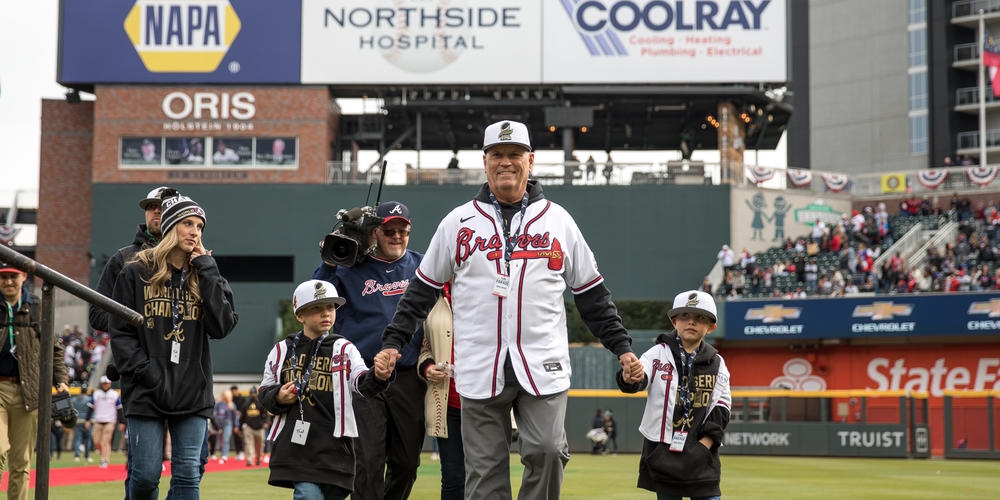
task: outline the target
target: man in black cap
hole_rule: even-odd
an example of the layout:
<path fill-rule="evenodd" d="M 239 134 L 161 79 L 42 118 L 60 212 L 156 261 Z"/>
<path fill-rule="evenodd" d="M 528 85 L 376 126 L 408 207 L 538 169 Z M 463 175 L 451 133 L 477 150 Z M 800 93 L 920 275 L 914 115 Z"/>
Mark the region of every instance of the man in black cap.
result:
<path fill-rule="evenodd" d="M 240 426 L 243 439 L 245 460 L 246 466 L 261 465 L 261 457 L 263 449 L 265 430 L 268 424 L 268 413 L 264 411 L 258 398 L 256 386 L 252 386 L 249 390 L 249 396 L 241 398 L 241 402 L 237 406 L 240 416 Z"/>
<path fill-rule="evenodd" d="M 353 498 L 361 500 L 376 499 L 404 499 L 408 497 L 416 476 L 424 434 L 424 396 L 426 385 L 417 374 L 418 357 L 423 338 L 421 329 L 401 351 L 402 357 L 396 364 L 397 377 L 386 391 L 373 398 L 356 398 L 353 403 L 359 435 L 355 443 L 357 458 Z M 371 245 L 363 262 L 350 267 L 321 264 L 311 277 L 335 284 L 339 295 L 348 301 L 339 309 L 332 331 L 345 337 L 357 347 L 368 366 L 373 366 L 374 357 L 381 349 L 381 333 L 391 320 L 398 304 L 422 258 L 422 254 L 407 249 L 411 225 L 409 210 L 404 204 L 389 200 L 378 206 L 376 214 L 384 220 L 370 235 Z"/>
<path fill-rule="evenodd" d="M 160 196 L 163 191 L 169 189 L 165 186 L 161 186 L 150 191 L 138 204 L 144 211 L 145 223 L 139 225 L 133 243 L 116 251 L 108 261 L 100 277 L 96 290 L 103 295 L 110 298 L 118 275 L 126 263 L 134 257 L 137 252 L 154 246 L 161 236 L 161 201 Z M 89 308 L 89 321 L 92 328 L 99 331 L 107 332 L 109 328 L 109 314 L 102 309 L 91 304 Z"/>

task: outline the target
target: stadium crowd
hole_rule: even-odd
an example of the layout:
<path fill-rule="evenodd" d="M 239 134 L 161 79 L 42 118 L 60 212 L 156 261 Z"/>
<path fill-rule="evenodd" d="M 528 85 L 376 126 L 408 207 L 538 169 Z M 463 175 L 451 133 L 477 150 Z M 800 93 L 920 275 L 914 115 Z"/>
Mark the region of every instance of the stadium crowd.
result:
<path fill-rule="evenodd" d="M 717 256 L 724 271 L 722 282 L 714 285 L 706 276 L 701 289 L 723 299 L 742 298 L 801 298 L 815 296 L 843 296 L 865 293 L 888 294 L 1000 290 L 1000 270 L 996 264 L 1000 255 L 997 234 L 1000 223 L 1000 211 L 994 201 L 977 202 L 974 209 L 970 200 L 954 194 L 946 209 L 935 208 L 926 196 L 906 198 L 899 202 L 899 214 L 890 215 L 884 203 L 854 211 L 833 225 L 816 221 L 810 234 L 786 239 L 783 244 L 755 254 L 744 248 L 737 256 L 725 244 Z M 877 266 L 876 261 L 899 238 L 915 225 L 920 224 L 926 229 L 937 229 L 951 220 L 959 223 L 956 238 L 941 249 L 931 246 L 921 264 L 911 267 L 897 254 L 884 259 Z"/>

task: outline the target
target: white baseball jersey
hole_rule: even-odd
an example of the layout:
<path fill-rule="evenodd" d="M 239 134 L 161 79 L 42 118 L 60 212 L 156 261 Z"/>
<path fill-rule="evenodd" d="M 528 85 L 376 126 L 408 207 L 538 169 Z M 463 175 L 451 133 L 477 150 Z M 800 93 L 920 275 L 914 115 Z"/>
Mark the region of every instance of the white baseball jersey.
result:
<path fill-rule="evenodd" d="M 645 374 L 649 381 L 647 388 L 647 399 L 644 412 L 639 429 L 641 434 L 651 441 L 670 444 L 673 433 L 673 418 L 681 376 L 680 371 L 675 365 L 671 349 L 663 343 L 658 343 L 644 353 L 640 358 Z M 723 405 L 726 409 L 731 408 L 730 375 L 722 357 L 716 354 L 720 361 L 717 375 L 702 423 L 717 405 Z"/>
<path fill-rule="evenodd" d="M 509 355 L 520 386 L 533 395 L 548 395 L 569 389 L 571 373 L 563 292 L 568 284 L 574 294 L 583 293 L 602 282 L 594 257 L 573 219 L 565 209 L 549 200 L 541 199 L 527 206 L 523 219 L 519 210 L 512 218 L 509 228 L 515 243 L 509 269 L 509 284 L 506 298 L 495 295 L 494 290 L 498 275 L 505 273 L 503 227 L 492 204 L 474 200 L 456 208 L 442 220 L 416 273 L 417 277 L 432 287 L 440 289 L 448 280 L 453 280 L 452 292 L 454 320 L 455 383 L 457 392 L 466 398 L 481 399 L 497 396 L 504 386 L 504 359 Z"/>
<path fill-rule="evenodd" d="M 119 394 L 116 390 L 112 389 L 105 391 L 97 388 L 92 394 L 88 404 L 89 407 L 93 408 L 92 421 L 99 423 L 113 423 L 117 421 L 117 410 L 123 407 L 122 405 Z"/>
<path fill-rule="evenodd" d="M 358 380 L 368 369 L 360 353 L 348 339 L 338 338 L 328 353 L 323 347 L 316 356 L 320 357 L 327 356 L 332 360 L 326 368 L 314 368 L 313 376 L 332 378 L 329 391 L 333 396 L 334 419 L 333 437 L 358 437 L 357 426 L 355 421 L 352 400 L 352 391 L 360 394 L 358 387 Z M 281 383 L 281 373 L 291 346 L 291 337 L 275 344 L 267 358 L 260 387 Z M 267 439 L 272 441 L 276 439 L 288 419 L 296 420 L 300 417 L 297 409 L 278 415 L 267 434 Z M 348 368 L 347 381 L 344 376 L 344 367 Z"/>

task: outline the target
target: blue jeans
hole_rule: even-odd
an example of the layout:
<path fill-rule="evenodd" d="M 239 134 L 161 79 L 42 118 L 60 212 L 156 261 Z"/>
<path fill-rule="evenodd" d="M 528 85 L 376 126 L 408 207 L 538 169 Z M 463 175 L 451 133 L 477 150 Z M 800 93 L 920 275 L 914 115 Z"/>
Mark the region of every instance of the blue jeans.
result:
<path fill-rule="evenodd" d="M 228 458 L 229 450 L 229 446 L 232 434 L 233 429 L 233 425 L 230 420 L 224 425 L 220 433 L 220 439 L 221 457 L 225 459 Z"/>
<path fill-rule="evenodd" d="M 92 446 L 91 432 L 82 425 L 76 425 L 73 441 L 74 457 L 80 457 L 80 446 L 83 445 L 84 458 L 89 458 L 89 453 Z"/>
<path fill-rule="evenodd" d="M 130 489 L 129 496 L 131 500 L 156 500 L 158 496 L 158 486 L 162 468 L 164 432 L 163 419 L 142 417 L 128 417 L 129 447 L 131 459 Z M 169 495 L 174 500 L 199 499 L 200 465 L 200 454 L 207 426 L 206 418 L 197 416 L 185 416 L 166 419 L 172 442 L 171 463 L 172 475 Z"/>
<path fill-rule="evenodd" d="M 351 493 L 350 491 L 335 485 L 306 482 L 295 482 L 294 487 L 293 500 L 343 500 Z"/>
<path fill-rule="evenodd" d="M 441 482 L 441 500 L 464 500 L 465 471 L 464 456 L 461 429 L 461 409 L 448 407 L 447 412 L 448 438 L 436 438 L 440 452 L 442 477 Z"/>
<path fill-rule="evenodd" d="M 657 493 L 657 500 L 682 500 L 684 497 L 659 493 Z M 719 500 L 722 498 L 719 496 L 707 496 L 703 497 L 689 497 L 693 500 Z"/>
<path fill-rule="evenodd" d="M 199 483 L 204 474 L 206 465 L 208 460 L 208 446 L 209 432 L 206 424 L 206 430 L 201 450 L 199 466 Z M 171 489 L 168 493 L 165 500 L 173 500 L 171 493 L 175 486 L 175 476 L 171 475 Z M 131 500 L 127 498 L 124 500 Z"/>

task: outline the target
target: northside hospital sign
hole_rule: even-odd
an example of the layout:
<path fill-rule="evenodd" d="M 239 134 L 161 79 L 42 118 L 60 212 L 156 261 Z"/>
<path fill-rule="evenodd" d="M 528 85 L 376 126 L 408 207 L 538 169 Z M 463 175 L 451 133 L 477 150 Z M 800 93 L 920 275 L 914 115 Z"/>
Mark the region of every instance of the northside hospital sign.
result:
<path fill-rule="evenodd" d="M 61 2 L 58 80 L 65 84 L 125 83 L 248 84 L 429 84 L 718 83 L 734 81 L 779 83 L 786 81 L 787 0 L 288 0 L 103 0 L 99 2 Z"/>
<path fill-rule="evenodd" d="M 624 83 L 729 82 L 736 73 L 745 81 L 785 81 L 786 77 L 786 6 L 784 0 L 674 0 L 548 0 L 525 2 L 518 0 L 456 0 L 451 2 L 334 0 L 303 0 L 302 83 L 311 83 L 525 83 Z M 341 47 L 334 58 L 324 49 Z M 496 68 L 516 68 L 498 72 Z"/>

